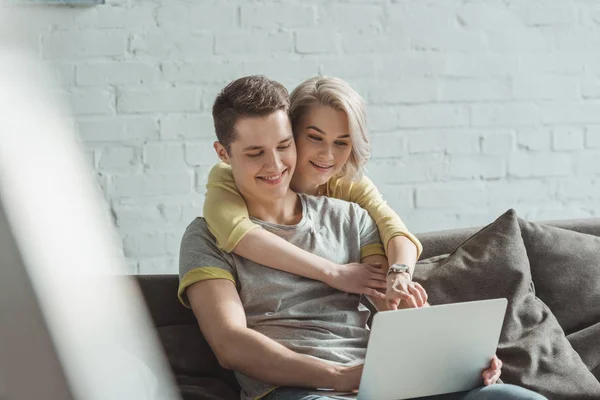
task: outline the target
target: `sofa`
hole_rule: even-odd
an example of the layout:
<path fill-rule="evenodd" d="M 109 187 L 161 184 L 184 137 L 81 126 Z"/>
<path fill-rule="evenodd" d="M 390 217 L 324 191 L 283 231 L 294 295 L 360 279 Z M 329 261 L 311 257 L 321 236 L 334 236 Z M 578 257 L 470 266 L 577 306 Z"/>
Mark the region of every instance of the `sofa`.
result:
<path fill-rule="evenodd" d="M 600 399 L 600 264 L 600 219 L 565 220 L 534 223 L 518 218 L 514 210 L 510 210 L 486 227 L 451 230 L 418 234 L 424 250 L 416 269 L 415 277 L 428 291 L 432 305 L 499 297 L 509 298 L 509 304 L 497 353 L 504 363 L 502 380 L 536 390 L 551 399 Z M 221 367 L 200 331 L 193 313 L 177 301 L 178 275 L 136 275 L 138 282 L 183 398 L 187 400 L 206 399 L 238 399 L 240 389 L 232 372 Z"/>

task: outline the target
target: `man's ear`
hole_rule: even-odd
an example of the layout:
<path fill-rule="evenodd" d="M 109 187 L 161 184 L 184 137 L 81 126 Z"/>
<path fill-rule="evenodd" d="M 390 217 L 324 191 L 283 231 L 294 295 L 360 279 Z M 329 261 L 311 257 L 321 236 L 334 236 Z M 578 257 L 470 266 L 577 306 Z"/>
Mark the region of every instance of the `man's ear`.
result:
<path fill-rule="evenodd" d="M 226 148 L 218 141 L 213 142 L 213 146 L 217 154 L 222 161 L 228 164 L 230 164 L 230 158 Z"/>

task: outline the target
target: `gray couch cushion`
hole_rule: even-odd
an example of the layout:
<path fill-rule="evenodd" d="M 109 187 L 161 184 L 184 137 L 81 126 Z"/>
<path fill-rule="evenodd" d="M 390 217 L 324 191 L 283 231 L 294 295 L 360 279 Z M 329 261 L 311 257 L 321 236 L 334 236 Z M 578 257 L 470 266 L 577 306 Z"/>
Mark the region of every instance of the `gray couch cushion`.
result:
<path fill-rule="evenodd" d="M 581 330 L 600 322 L 600 237 L 534 223 L 519 219 L 522 236 L 530 262 L 531 272 L 537 296 L 548 305 L 567 335 Z"/>
<path fill-rule="evenodd" d="M 588 369 L 569 343 L 556 319 L 546 305 L 534 295 L 527 254 L 520 232 L 515 210 L 511 210 L 471 237 L 446 258 L 420 261 L 416 269 L 415 278 L 427 289 L 432 305 L 503 297 L 509 300 L 497 354 L 504 363 L 502 378 L 504 382 L 520 385 L 538 392 L 551 399 L 574 398 L 600 398 L 600 384 Z"/>

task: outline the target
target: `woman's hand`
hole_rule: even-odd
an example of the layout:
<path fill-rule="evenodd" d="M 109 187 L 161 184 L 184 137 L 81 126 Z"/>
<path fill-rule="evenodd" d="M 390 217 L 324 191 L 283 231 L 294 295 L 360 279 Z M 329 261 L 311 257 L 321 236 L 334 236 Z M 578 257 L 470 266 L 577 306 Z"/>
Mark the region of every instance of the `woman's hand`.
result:
<path fill-rule="evenodd" d="M 380 264 L 374 264 L 351 263 L 342 265 L 335 264 L 329 273 L 325 283 L 339 290 L 351 293 L 368 295 L 377 298 L 385 299 L 384 291 L 386 287 L 386 276 Z"/>
<path fill-rule="evenodd" d="M 409 273 L 391 273 L 387 278 L 386 303 L 388 310 L 396 310 L 400 308 L 420 308 L 418 307 L 428 306 L 427 302 L 428 296 L 424 288 L 418 283 L 411 281 Z"/>
<path fill-rule="evenodd" d="M 490 368 L 484 371 L 482 374 L 485 386 L 491 385 L 496 383 L 500 377 L 501 373 L 502 363 L 500 359 L 495 354 L 492 360 Z"/>

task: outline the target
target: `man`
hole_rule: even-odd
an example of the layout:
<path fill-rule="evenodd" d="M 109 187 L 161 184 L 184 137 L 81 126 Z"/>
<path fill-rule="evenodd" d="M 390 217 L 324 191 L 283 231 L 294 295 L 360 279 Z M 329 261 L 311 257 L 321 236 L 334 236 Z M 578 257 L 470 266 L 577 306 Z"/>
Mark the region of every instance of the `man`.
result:
<path fill-rule="evenodd" d="M 341 292 L 321 282 L 266 267 L 232 254 L 220 251 L 203 218 L 196 218 L 187 229 L 181 244 L 179 297 L 183 304 L 192 308 L 203 333 L 223 368 L 233 369 L 242 388 L 242 399 L 311 399 L 304 388 L 330 388 L 345 391 L 358 389 L 369 333 L 366 323 L 370 312 L 360 302 L 360 296 Z M 355 204 L 325 197 L 315 197 L 296 194 L 288 188 L 296 164 L 296 150 L 287 111 L 289 101 L 286 89 L 281 85 L 264 77 L 253 76 L 239 79 L 228 85 L 217 97 L 213 110 L 218 139 L 215 149 L 220 158 L 231 166 L 235 181 L 247 204 L 249 214 L 255 223 L 306 250 L 339 263 L 358 262 L 387 265 L 377 227 L 367 213 Z M 495 359 L 491 368 L 484 372 L 484 377 L 494 384 L 500 374 L 500 361 Z M 380 309 L 385 309 L 385 301 L 373 299 L 373 303 Z M 535 398 L 507 396 L 506 391 L 496 390 L 503 393 L 503 398 Z"/>

